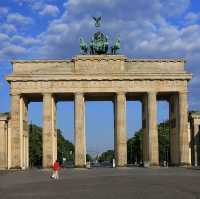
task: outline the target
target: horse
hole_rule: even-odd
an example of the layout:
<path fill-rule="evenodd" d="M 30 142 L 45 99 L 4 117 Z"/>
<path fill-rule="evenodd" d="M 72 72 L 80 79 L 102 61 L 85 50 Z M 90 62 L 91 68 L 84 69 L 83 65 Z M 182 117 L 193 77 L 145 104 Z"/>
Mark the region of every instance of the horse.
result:
<path fill-rule="evenodd" d="M 85 42 L 83 38 L 80 38 L 80 48 L 83 54 L 87 54 L 88 50 L 88 46 L 86 42 Z"/>

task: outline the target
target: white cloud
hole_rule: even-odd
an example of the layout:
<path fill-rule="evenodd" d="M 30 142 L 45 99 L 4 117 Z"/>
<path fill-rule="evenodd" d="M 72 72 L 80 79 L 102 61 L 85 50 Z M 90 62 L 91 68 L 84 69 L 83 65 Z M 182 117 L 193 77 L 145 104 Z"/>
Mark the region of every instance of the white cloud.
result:
<path fill-rule="evenodd" d="M 24 46 L 28 47 L 26 46 L 30 46 L 32 47 L 34 45 L 39 44 L 40 41 L 39 40 L 32 37 L 25 37 L 18 35 L 14 35 L 10 40 L 12 43 Z"/>
<path fill-rule="evenodd" d="M 50 16 L 54 16 L 54 17 L 58 15 L 59 13 L 60 12 L 58 7 L 54 5 L 46 4 L 39 13 L 42 15 Z"/>
<path fill-rule="evenodd" d="M 87 41 L 89 40 L 89 35 L 95 31 L 91 17 L 91 16 L 102 15 L 103 19 L 102 29 L 108 34 L 112 41 L 117 34 L 121 34 L 122 49 L 121 51 L 131 56 L 146 56 L 150 57 L 157 56 L 167 57 L 174 56 L 188 56 L 192 52 L 198 49 L 198 42 L 199 28 L 195 27 L 187 26 L 183 28 L 179 28 L 176 26 L 169 23 L 165 18 L 184 14 L 189 5 L 190 0 L 168 0 L 164 1 L 158 0 L 137 0 L 133 2 L 126 0 L 104 0 L 100 1 L 86 0 L 69 0 L 64 5 L 66 10 L 60 18 L 52 21 L 49 25 L 47 31 L 40 34 L 41 46 L 40 51 L 42 55 L 48 56 L 61 57 L 66 55 L 71 56 L 79 51 L 79 37 L 84 36 Z M 196 38 L 191 42 L 191 38 Z"/>
<path fill-rule="evenodd" d="M 200 13 L 188 12 L 190 13 L 187 13 L 185 17 L 186 23 L 190 24 L 194 24 L 195 23 L 199 20 L 200 20 Z"/>
<path fill-rule="evenodd" d="M 15 33 L 16 31 L 16 29 L 14 25 L 10 24 L 7 24 L 5 23 L 0 26 L 0 31 L 2 31 L 6 33 Z"/>
<path fill-rule="evenodd" d="M 33 23 L 33 19 L 29 17 L 24 16 L 19 13 L 12 13 L 8 15 L 7 18 L 7 22 L 12 24 L 21 25 L 28 25 Z"/>
<path fill-rule="evenodd" d="M 168 16 L 172 16 L 181 14 L 185 12 L 189 6 L 191 2 L 191 0 L 163 0 L 165 1 L 161 0 L 160 0 L 160 4 L 162 8 L 161 11 L 162 9 L 163 14 L 167 15 Z"/>
<path fill-rule="evenodd" d="M 9 38 L 8 35 L 4 34 L 5 33 L 0 33 L 0 42 L 6 41 L 10 39 Z"/>
<path fill-rule="evenodd" d="M 191 1 L 189 0 L 136 0 L 132 1 L 128 0 L 103 0 L 99 1 L 89 0 L 68 0 L 64 5 L 65 10 L 61 17 L 54 20 L 50 21 L 47 30 L 39 34 L 37 38 L 27 37 L 14 37 L 10 39 L 12 45 L 20 44 L 27 47 L 29 53 L 38 53 L 33 56 L 48 58 L 63 58 L 70 57 L 79 52 L 79 39 L 82 35 L 87 42 L 90 40 L 90 36 L 95 32 L 95 28 L 90 16 L 102 16 L 102 29 L 109 37 L 111 45 L 115 37 L 119 34 L 121 39 L 121 53 L 128 55 L 130 57 L 143 57 L 150 58 L 155 57 L 159 58 L 178 57 L 183 57 L 187 59 L 187 69 L 195 74 L 200 73 L 200 68 L 198 65 L 200 62 L 200 36 L 199 13 L 191 12 L 187 12 Z M 57 16 L 60 12 L 58 8 L 54 7 L 47 7 L 49 1 L 43 1 L 23 0 L 35 11 L 42 15 Z M 195 93 L 192 100 L 193 102 L 200 96 L 195 89 L 200 87 L 199 74 L 191 83 L 190 91 Z M 5 42 L 9 42 L 5 35 L 0 36 Z"/>
<path fill-rule="evenodd" d="M 8 46 L 5 46 L 5 47 L 1 49 L 0 54 L 0 59 L 10 59 L 17 58 L 17 57 L 22 55 L 26 53 L 26 49 L 23 47 L 16 45 L 12 45 L 12 44 Z"/>
<path fill-rule="evenodd" d="M 31 4 L 35 1 L 33 0 L 13 0 L 21 6 L 25 4 Z"/>
<path fill-rule="evenodd" d="M 9 9 L 6 7 L 0 6 L 0 15 L 4 15 L 8 13 Z"/>
<path fill-rule="evenodd" d="M 50 16 L 54 17 L 58 15 L 60 12 L 59 8 L 55 5 L 50 4 L 47 2 L 52 2 L 55 0 L 41 0 L 37 1 L 31 0 L 13 0 L 16 2 L 20 5 L 25 5 L 29 6 L 32 10 L 36 11 L 41 15 L 46 16 Z"/>

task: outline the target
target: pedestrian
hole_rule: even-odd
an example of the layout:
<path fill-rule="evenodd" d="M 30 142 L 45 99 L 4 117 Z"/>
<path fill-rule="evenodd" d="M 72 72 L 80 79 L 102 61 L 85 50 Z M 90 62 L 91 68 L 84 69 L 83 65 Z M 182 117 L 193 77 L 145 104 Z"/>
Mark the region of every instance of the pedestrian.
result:
<path fill-rule="evenodd" d="M 56 159 L 53 165 L 53 175 L 51 177 L 54 179 L 59 179 L 58 170 L 59 172 L 59 167 L 60 167 L 58 162 Z"/>
<path fill-rule="evenodd" d="M 113 157 L 112 164 L 113 168 L 115 168 L 116 167 L 115 160 Z"/>

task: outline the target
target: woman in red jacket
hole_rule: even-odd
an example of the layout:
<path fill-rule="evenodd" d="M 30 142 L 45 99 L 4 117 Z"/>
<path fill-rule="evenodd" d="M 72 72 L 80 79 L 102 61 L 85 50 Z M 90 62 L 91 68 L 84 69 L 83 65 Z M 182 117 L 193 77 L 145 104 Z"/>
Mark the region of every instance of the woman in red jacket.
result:
<path fill-rule="evenodd" d="M 59 179 L 58 171 L 59 169 L 59 164 L 57 160 L 56 159 L 53 165 L 53 173 L 52 178 L 57 179 Z"/>

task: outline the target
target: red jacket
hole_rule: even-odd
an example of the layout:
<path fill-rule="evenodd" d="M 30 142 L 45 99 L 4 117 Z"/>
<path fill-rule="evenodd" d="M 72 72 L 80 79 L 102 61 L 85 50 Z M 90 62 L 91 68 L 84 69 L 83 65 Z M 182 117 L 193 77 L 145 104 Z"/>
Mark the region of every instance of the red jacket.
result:
<path fill-rule="evenodd" d="M 58 171 L 59 169 L 59 163 L 58 162 L 54 162 L 53 169 L 54 171 Z"/>

